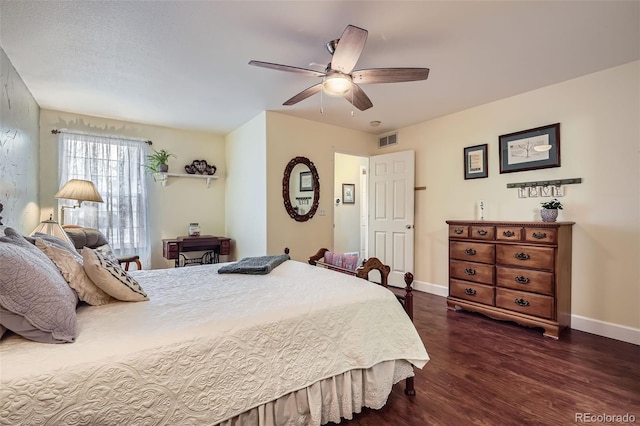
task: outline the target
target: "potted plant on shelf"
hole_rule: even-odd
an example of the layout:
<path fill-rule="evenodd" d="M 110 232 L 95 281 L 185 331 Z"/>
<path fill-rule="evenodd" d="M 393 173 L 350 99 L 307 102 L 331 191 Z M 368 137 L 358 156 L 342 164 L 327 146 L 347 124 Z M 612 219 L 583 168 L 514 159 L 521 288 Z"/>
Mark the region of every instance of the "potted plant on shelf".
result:
<path fill-rule="evenodd" d="M 169 157 L 178 158 L 173 154 L 164 149 L 158 151 L 154 150 L 154 154 L 147 155 L 147 163 L 143 165 L 150 173 L 166 173 L 168 170 L 168 163 Z"/>
<path fill-rule="evenodd" d="M 561 202 L 554 198 L 553 200 L 541 203 L 542 208 L 541 211 L 541 215 L 543 222 L 555 222 L 557 218 L 558 214 L 558 210 L 564 209 Z"/>

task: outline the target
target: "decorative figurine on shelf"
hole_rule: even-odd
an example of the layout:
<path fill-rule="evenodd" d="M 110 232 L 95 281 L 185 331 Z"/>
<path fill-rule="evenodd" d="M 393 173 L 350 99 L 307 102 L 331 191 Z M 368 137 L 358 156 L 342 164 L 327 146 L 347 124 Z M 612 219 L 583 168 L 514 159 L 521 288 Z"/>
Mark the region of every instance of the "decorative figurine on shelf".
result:
<path fill-rule="evenodd" d="M 191 165 L 186 165 L 185 168 L 186 173 L 190 174 L 207 175 L 214 175 L 217 169 L 215 165 L 208 165 L 206 160 L 194 160 Z"/>

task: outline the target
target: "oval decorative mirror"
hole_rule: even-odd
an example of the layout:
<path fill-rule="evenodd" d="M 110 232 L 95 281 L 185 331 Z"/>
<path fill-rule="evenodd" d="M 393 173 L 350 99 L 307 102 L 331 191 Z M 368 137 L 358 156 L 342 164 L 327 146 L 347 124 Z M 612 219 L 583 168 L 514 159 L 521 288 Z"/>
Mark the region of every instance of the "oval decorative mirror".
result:
<path fill-rule="evenodd" d="M 320 194 L 320 188 L 319 177 L 315 165 L 307 157 L 294 157 L 287 165 L 285 169 L 282 185 L 282 192 L 285 207 L 289 216 L 297 221 L 302 222 L 309 220 L 315 215 L 319 204 Z"/>

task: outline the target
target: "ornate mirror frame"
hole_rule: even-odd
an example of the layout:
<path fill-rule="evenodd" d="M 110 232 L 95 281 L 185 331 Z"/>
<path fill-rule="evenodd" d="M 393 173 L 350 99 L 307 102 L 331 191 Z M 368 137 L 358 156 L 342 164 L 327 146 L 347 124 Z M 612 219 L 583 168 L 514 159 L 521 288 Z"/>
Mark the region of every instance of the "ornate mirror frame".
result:
<path fill-rule="evenodd" d="M 299 222 L 307 221 L 314 216 L 318 208 L 320 196 L 320 184 L 317 170 L 314 164 L 307 157 L 294 157 L 286 166 L 282 183 L 282 192 L 285 208 L 290 217 Z M 307 166 L 311 172 L 313 185 L 313 202 L 309 211 L 305 215 L 298 214 L 291 203 L 290 196 L 290 190 L 289 185 L 292 172 L 294 168 L 298 164 L 303 164 Z"/>

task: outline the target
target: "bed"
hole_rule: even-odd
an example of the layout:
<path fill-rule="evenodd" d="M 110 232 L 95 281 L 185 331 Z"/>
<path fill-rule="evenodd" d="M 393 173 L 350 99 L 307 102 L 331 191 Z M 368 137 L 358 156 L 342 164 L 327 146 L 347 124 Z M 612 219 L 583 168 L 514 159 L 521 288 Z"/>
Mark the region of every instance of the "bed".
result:
<path fill-rule="evenodd" d="M 81 304 L 76 308 L 77 336 L 72 344 L 48 344 L 33 342 L 13 333 L 0 339 L 0 424 L 77 425 L 197 425 L 318 425 L 350 418 L 364 407 L 382 408 L 394 384 L 413 375 L 413 367 L 422 368 L 429 360 L 425 347 L 401 305 L 389 290 L 361 279 L 288 259 L 265 275 L 221 274 L 217 271 L 226 264 L 206 265 L 172 269 L 133 271 L 128 273 L 145 292 L 148 300 L 134 303 L 120 301 L 99 306 Z"/>

